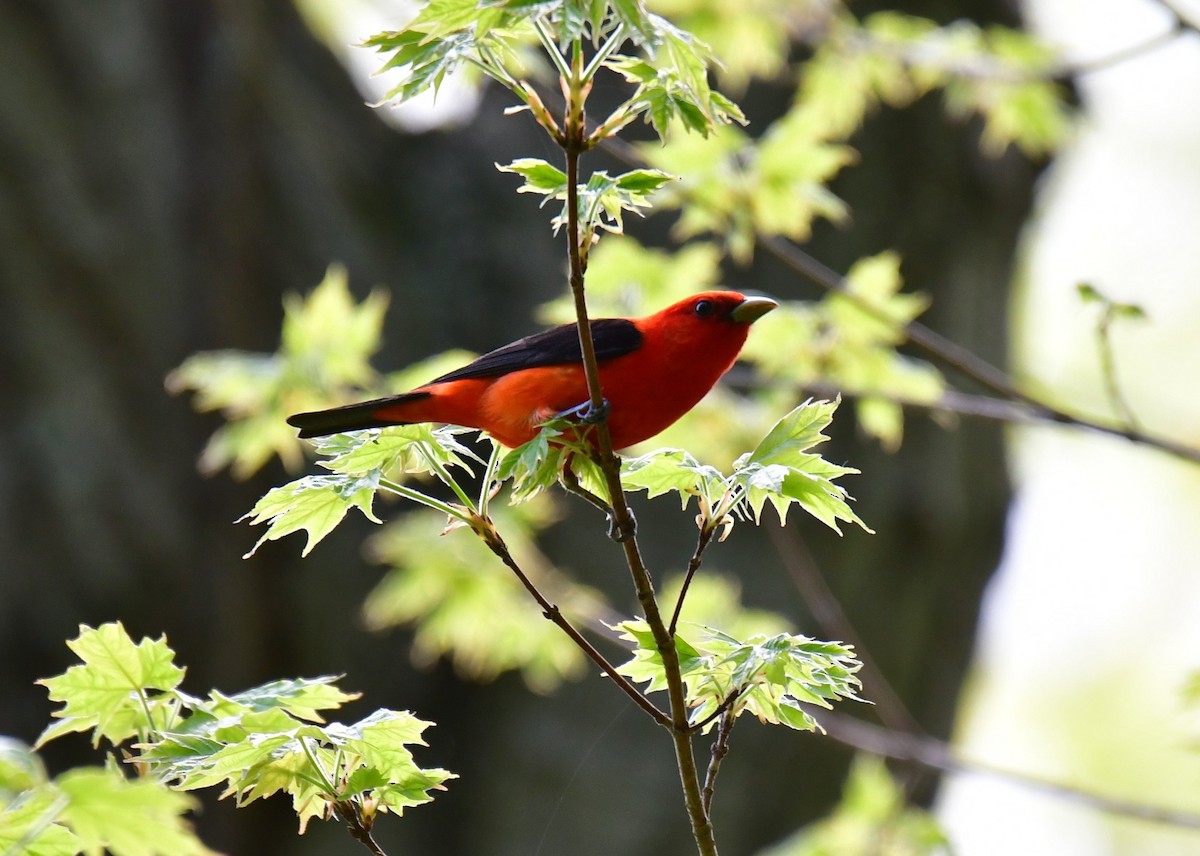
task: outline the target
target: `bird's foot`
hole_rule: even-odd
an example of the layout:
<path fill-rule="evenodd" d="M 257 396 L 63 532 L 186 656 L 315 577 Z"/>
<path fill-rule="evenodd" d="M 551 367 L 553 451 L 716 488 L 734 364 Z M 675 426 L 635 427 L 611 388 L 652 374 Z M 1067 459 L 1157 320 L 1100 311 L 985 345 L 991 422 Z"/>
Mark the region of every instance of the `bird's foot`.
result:
<path fill-rule="evenodd" d="M 632 509 L 626 509 L 628 517 L 623 527 L 617 525 L 616 515 L 610 509 L 608 513 L 608 536 L 617 543 L 622 543 L 635 537 L 637 529 L 637 523 Z"/>
<path fill-rule="evenodd" d="M 607 399 L 602 399 L 599 407 L 593 407 L 591 401 L 586 401 L 576 406 L 555 414 L 555 418 L 570 418 L 575 419 L 584 424 L 598 424 L 607 420 L 611 410 L 610 404 Z"/>

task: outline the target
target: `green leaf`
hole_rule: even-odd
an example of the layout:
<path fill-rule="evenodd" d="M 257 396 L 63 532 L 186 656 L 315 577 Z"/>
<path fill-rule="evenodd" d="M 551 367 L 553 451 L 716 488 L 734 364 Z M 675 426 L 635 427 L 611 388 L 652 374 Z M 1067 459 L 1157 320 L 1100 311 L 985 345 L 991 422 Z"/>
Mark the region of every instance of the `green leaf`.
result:
<path fill-rule="evenodd" d="M 252 525 L 269 522 L 269 528 L 244 558 L 253 555 L 262 544 L 301 530 L 307 533 L 306 545 L 302 552 L 303 557 L 339 524 L 351 507 L 357 507 L 366 518 L 376 523 L 382 523 L 374 514 L 371 507 L 375 492 L 379 486 L 379 471 L 374 471 L 360 475 L 318 475 L 308 476 L 269 491 L 242 520 L 249 519 Z"/>
<path fill-rule="evenodd" d="M 533 439 L 504 454 L 496 468 L 495 481 L 501 483 L 511 480 L 511 501 L 515 503 L 528 500 L 557 483 L 567 452 L 564 446 L 551 442 L 562 434 L 554 428 L 543 428 Z"/>
<path fill-rule="evenodd" d="M 685 508 L 692 495 L 704 497 L 711 506 L 725 490 L 725 477 L 714 467 L 702 464 L 686 451 L 681 449 L 662 448 L 635 458 L 622 459 L 621 481 L 626 490 L 646 490 L 649 499 L 674 491 L 680 495 L 681 506 Z"/>
<path fill-rule="evenodd" d="M 195 836 L 182 816 L 194 805 L 190 798 L 152 780 L 127 780 L 117 771 L 110 769 L 80 768 L 63 774 L 55 782 L 68 801 L 61 815 L 62 820 L 80 839 L 86 852 L 98 852 L 102 848 L 116 856 L 187 856 L 212 853 Z"/>
<path fill-rule="evenodd" d="M 434 427 L 430 422 L 335 435 L 318 439 L 315 445 L 319 453 L 332 456 L 319 464 L 340 475 L 370 477 L 373 472 L 394 480 L 421 473 L 439 475 L 439 468 L 459 467 L 469 473 L 471 469 L 464 459 L 469 458 L 483 464 L 482 460 L 456 438 L 465 433 L 475 433 L 473 429 L 452 426 Z"/>
<path fill-rule="evenodd" d="M 24 856 L 74 856 L 84 850 L 84 842 L 60 821 L 67 802 L 57 788 L 44 784 L 24 793 L 11 803 L 0 804 L 0 853 Z"/>
<path fill-rule="evenodd" d="M 0 737 L 0 807 L 7 805 L 13 796 L 45 784 L 47 780 L 45 769 L 40 758 L 30 747 L 18 740 L 8 737 Z"/>
<path fill-rule="evenodd" d="M 321 283 L 305 299 L 294 295 L 285 297 L 282 342 L 276 354 L 260 354 L 229 350 L 195 354 L 167 376 L 166 387 L 173 393 L 193 391 L 196 410 L 219 410 L 227 421 L 209 440 L 200 461 L 201 469 L 209 474 L 229 465 L 235 478 L 246 478 L 276 456 L 290 469 L 298 469 L 304 460 L 304 446 L 284 420 L 293 413 L 325 407 L 360 395 L 360 388 L 373 384 L 375 377 L 367 360 L 378 348 L 387 298 L 383 291 L 374 292 L 358 304 L 351 295 L 345 270 L 332 265 Z"/>
<path fill-rule="evenodd" d="M 312 679 L 303 678 L 273 681 L 229 696 L 214 691 L 212 695 L 213 701 L 230 703 L 251 712 L 260 712 L 275 709 L 279 709 L 300 719 L 318 723 L 324 722 L 319 712 L 336 709 L 360 697 L 360 693 L 346 693 L 332 685 L 339 676 L 324 676 Z"/>
<path fill-rule="evenodd" d="M 517 190 L 523 192 L 545 194 L 555 198 L 564 198 L 567 187 L 567 177 L 565 173 L 543 160 L 534 158 L 522 158 L 505 165 L 495 164 L 499 171 L 517 174 L 525 178 L 525 184 Z"/>
<path fill-rule="evenodd" d="M 66 644 L 83 662 L 70 667 L 64 674 L 38 681 L 47 688 L 50 700 L 64 703 L 64 707 L 51 714 L 62 722 L 48 726 L 35 745 L 40 746 L 64 733 L 94 729 L 94 745 L 103 737 L 115 745 L 142 731 L 161 723 L 147 721 L 163 708 L 163 704 L 146 697 L 149 690 L 171 691 L 182 681 L 184 670 L 174 665 L 174 652 L 167 646 L 165 637 L 155 640 L 145 639 L 135 645 L 119 621 L 94 629 L 81 624 L 79 636 Z"/>

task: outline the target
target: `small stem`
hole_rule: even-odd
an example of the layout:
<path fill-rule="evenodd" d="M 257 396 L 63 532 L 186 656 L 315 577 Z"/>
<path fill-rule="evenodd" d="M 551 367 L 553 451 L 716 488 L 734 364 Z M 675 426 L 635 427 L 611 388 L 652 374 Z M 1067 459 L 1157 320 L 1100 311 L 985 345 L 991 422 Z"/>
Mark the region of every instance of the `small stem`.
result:
<path fill-rule="evenodd" d="M 711 748 L 709 765 L 707 769 L 703 791 L 703 803 L 706 814 L 711 812 L 711 803 L 714 795 L 715 783 L 722 762 L 729 749 L 729 740 L 735 720 L 728 709 L 721 714 L 716 737 Z"/>
<path fill-rule="evenodd" d="M 710 542 L 715 530 L 711 524 L 707 522 L 700 528 L 696 547 L 690 560 L 685 575 L 672 615 L 669 626 L 669 634 L 674 638 L 679 617 L 691 582 L 702 561 L 702 554 Z"/>
<path fill-rule="evenodd" d="M 661 725 L 669 725 L 671 720 L 652 703 L 595 648 L 561 613 L 558 607 L 547 599 L 518 564 L 500 535 L 490 524 L 484 524 L 481 529 L 474 527 L 489 548 L 514 574 L 542 609 L 544 616 L 562 629 L 580 649 L 640 707 Z"/>
<path fill-rule="evenodd" d="M 386 479 L 380 479 L 379 483 L 380 487 L 412 501 L 430 508 L 467 523 L 472 522 L 467 509 L 439 500 L 399 483 Z"/>
<path fill-rule="evenodd" d="M 493 491 L 493 483 L 502 453 L 502 446 L 493 440 L 492 445 L 492 452 L 485 467 L 477 506 L 479 515 L 484 518 L 488 517 L 488 508 Z"/>
<path fill-rule="evenodd" d="M 555 43 L 553 35 L 548 29 L 543 19 L 537 17 L 534 21 L 534 28 L 540 42 L 554 65 L 556 70 L 561 78 L 568 80 L 571 76 L 571 71 Z"/>
<path fill-rule="evenodd" d="M 582 72 L 581 78 L 585 81 L 591 81 L 601 65 L 624 41 L 625 25 L 622 21 L 615 29 L 607 41 L 602 45 Z"/>
<path fill-rule="evenodd" d="M 324 787 L 331 798 L 336 798 L 339 793 L 339 790 L 334 783 L 327 772 L 318 762 L 316 758 L 312 753 L 307 738 L 301 737 L 299 741 L 301 747 L 311 766 L 320 777 L 316 782 L 319 786 Z"/>
<path fill-rule="evenodd" d="M 441 462 L 437 460 L 419 443 L 417 447 L 420 455 L 435 472 L 439 479 L 452 490 L 466 509 L 477 511 L 470 498 Z"/>
<path fill-rule="evenodd" d="M 1113 408 L 1129 430 L 1140 431 L 1140 425 L 1122 391 L 1117 378 L 1116 367 L 1111 338 L 1111 324 L 1114 317 L 1114 306 L 1107 303 L 1097 328 L 1097 342 L 1102 374 L 1107 395 Z"/>
<path fill-rule="evenodd" d="M 734 703 L 741 694 L 743 687 L 736 687 L 721 703 L 714 711 L 692 726 L 693 731 L 702 731 L 710 723 L 718 717 L 730 710 Z"/>

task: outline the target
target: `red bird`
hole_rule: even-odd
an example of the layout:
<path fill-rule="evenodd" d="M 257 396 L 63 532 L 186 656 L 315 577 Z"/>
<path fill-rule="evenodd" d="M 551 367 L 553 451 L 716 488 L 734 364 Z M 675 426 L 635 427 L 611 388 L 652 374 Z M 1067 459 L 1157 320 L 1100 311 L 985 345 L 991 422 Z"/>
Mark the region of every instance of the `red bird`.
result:
<path fill-rule="evenodd" d="M 750 324 L 777 306 L 774 300 L 728 291 L 710 291 L 689 297 L 641 319 L 606 318 L 589 321 L 598 361 L 600 385 L 609 407 L 608 423 L 614 449 L 626 448 L 656 435 L 689 411 L 733 364 L 748 335 Z M 467 365 L 403 394 L 332 409 L 294 415 L 287 420 L 303 438 L 397 424 L 440 422 L 481 429 L 505 446 L 514 447 L 533 439 L 543 422 L 557 415 L 584 409 L 589 399 L 576 324 L 565 324 L 531 335 L 486 354 Z"/>

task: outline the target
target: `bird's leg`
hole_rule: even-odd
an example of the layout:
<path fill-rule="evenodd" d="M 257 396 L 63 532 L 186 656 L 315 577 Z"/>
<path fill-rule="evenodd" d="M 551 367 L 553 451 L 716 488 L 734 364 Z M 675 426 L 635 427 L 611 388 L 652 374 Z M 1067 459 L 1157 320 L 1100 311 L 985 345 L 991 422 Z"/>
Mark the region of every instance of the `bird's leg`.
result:
<path fill-rule="evenodd" d="M 636 533 L 636 520 L 631 509 L 629 513 L 629 525 L 622 529 L 618 529 L 614 512 L 609 504 L 600 497 L 582 486 L 572 468 L 574 453 L 566 456 L 561 476 L 561 481 L 565 489 L 580 497 L 593 506 L 605 513 L 608 520 L 608 536 L 619 543 L 631 539 Z"/>
<path fill-rule="evenodd" d="M 554 418 L 573 418 L 584 424 L 598 424 L 607 420 L 611 408 L 607 399 L 602 399 L 599 408 L 593 408 L 590 401 L 586 401 L 578 405 L 555 414 Z"/>

